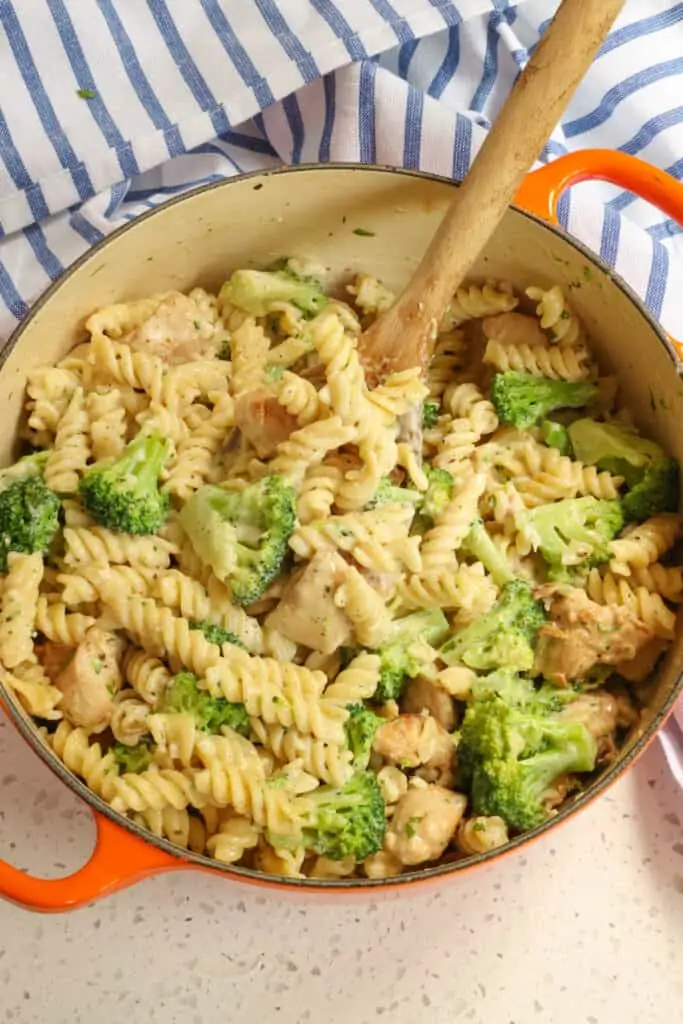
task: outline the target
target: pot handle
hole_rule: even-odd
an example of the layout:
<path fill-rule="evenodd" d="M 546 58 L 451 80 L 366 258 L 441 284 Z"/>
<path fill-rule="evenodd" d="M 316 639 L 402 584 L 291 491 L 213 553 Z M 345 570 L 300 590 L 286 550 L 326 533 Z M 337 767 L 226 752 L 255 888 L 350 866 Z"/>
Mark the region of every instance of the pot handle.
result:
<path fill-rule="evenodd" d="M 597 149 L 580 151 L 559 158 L 528 175 L 515 197 L 515 205 L 551 223 L 558 224 L 557 208 L 561 195 L 570 187 L 586 180 L 602 180 L 620 186 L 656 206 L 674 220 L 683 225 L 683 184 L 667 173 L 640 159 L 618 151 Z M 679 358 L 683 359 L 683 343 L 668 336 Z"/>
<path fill-rule="evenodd" d="M 58 912 L 76 908 L 109 894 L 159 872 L 182 869 L 188 866 L 182 859 L 171 856 L 139 838 L 100 814 L 94 813 L 97 831 L 95 848 L 88 862 L 72 875 L 56 879 L 45 879 L 32 876 L 0 860 L 0 896 L 30 910 L 46 912 Z"/>

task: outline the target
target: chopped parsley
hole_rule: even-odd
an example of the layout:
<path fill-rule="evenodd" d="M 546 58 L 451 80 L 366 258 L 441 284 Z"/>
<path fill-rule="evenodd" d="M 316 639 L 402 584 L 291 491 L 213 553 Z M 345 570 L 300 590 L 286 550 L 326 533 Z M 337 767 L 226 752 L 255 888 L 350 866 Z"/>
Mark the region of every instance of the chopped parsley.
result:
<path fill-rule="evenodd" d="M 353 230 L 353 234 L 362 237 L 375 237 L 375 232 L 359 227 L 354 229 Z"/>
<path fill-rule="evenodd" d="M 89 100 L 97 98 L 97 94 L 95 90 L 85 88 L 81 88 L 76 91 L 77 96 L 83 99 Z"/>

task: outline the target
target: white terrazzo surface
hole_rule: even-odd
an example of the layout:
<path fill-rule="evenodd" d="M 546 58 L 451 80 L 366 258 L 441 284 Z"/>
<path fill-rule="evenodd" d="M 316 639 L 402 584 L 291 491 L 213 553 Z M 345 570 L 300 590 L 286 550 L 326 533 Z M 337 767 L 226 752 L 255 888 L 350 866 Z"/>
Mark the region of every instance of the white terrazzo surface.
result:
<path fill-rule="evenodd" d="M 402 1024 L 663 1024 L 683 1018 L 683 794 L 672 781 L 657 746 L 603 799 L 553 836 L 491 869 L 412 896 L 343 905 L 301 904 L 197 873 L 183 872 L 152 879 L 66 916 L 39 916 L 0 901 L 0 1021 L 18 1024 L 140 1024 L 162 1020 L 166 1024 L 305 1024 L 360 1024 L 378 1020 Z M 86 859 L 93 834 L 88 812 L 44 767 L 7 724 L 0 719 L 0 855 L 45 876 L 69 873 Z"/>

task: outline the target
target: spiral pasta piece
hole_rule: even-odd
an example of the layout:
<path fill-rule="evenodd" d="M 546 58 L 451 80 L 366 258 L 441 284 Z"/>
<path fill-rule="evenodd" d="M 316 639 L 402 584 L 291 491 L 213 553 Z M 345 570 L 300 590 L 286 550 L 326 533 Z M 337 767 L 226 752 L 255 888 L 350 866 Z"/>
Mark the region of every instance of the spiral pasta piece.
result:
<path fill-rule="evenodd" d="M 379 648 L 391 629 L 391 616 L 382 597 L 355 568 L 349 567 L 344 581 L 335 593 L 335 604 L 344 609 L 347 617 L 352 624 L 356 639 L 361 646 L 375 648 Z"/>
<path fill-rule="evenodd" d="M 452 382 L 457 371 L 465 365 L 467 357 L 464 334 L 460 331 L 455 330 L 441 334 L 437 338 L 433 354 L 428 367 L 426 377 L 430 398 L 435 399 L 440 398 L 448 385 Z"/>
<path fill-rule="evenodd" d="M 232 815 L 219 826 L 218 832 L 208 838 L 206 844 L 208 853 L 218 861 L 224 863 L 238 863 L 247 851 L 256 847 L 261 833 L 259 828 L 247 817 L 239 815 Z"/>
<path fill-rule="evenodd" d="M 305 524 L 317 519 L 323 519 L 330 515 L 342 478 L 342 471 L 337 465 L 329 465 L 323 462 L 312 466 L 308 468 L 300 487 L 297 499 L 297 515 L 300 523 Z"/>
<path fill-rule="evenodd" d="M 533 347 L 526 345 L 505 345 L 493 340 L 488 340 L 484 355 L 484 362 L 493 366 L 501 372 L 512 370 L 559 380 L 574 381 L 583 380 L 590 376 L 591 370 L 587 348 L 580 345 L 568 345 L 543 348 L 539 346 Z"/>
<path fill-rule="evenodd" d="M 146 808 L 141 812 L 133 815 L 133 820 L 147 829 L 158 838 L 166 838 L 184 849 L 190 848 L 195 852 L 203 852 L 206 845 L 206 835 L 202 824 L 198 819 L 191 816 L 186 809 L 178 810 L 172 807 L 167 807 L 162 810 L 151 808 Z M 201 838 L 197 842 L 197 831 L 201 832 Z"/>
<path fill-rule="evenodd" d="M 149 721 L 150 709 L 147 703 L 139 699 L 138 695 L 134 689 L 124 689 L 117 693 L 114 701 L 115 705 L 110 722 L 110 727 L 115 739 L 119 742 L 131 746 L 136 745 L 145 734 L 149 732 Z"/>
<path fill-rule="evenodd" d="M 493 283 L 487 283 L 483 285 L 474 284 L 461 286 L 451 299 L 441 327 L 447 329 L 469 320 L 490 316 L 496 313 L 508 312 L 516 308 L 518 301 L 514 295 L 510 286 L 505 284 L 497 286 Z"/>
<path fill-rule="evenodd" d="M 552 343 L 562 346 L 575 346 L 583 343 L 581 326 L 578 319 L 572 312 L 566 301 L 560 285 L 556 285 L 547 290 L 537 287 L 530 287 L 526 289 L 526 295 L 531 299 L 537 302 L 536 313 L 540 320 L 540 326 L 546 333 Z"/>
<path fill-rule="evenodd" d="M 310 467 L 322 461 L 328 452 L 341 447 L 354 439 L 355 431 L 353 427 L 344 425 L 339 416 L 332 416 L 328 418 L 315 421 L 295 431 L 285 440 L 278 445 L 276 454 L 269 466 L 271 472 L 285 476 L 298 485 Z"/>
<path fill-rule="evenodd" d="M 332 701 L 338 701 L 344 704 L 356 703 L 372 698 L 379 684 L 381 663 L 378 655 L 365 652 L 356 656 L 345 669 L 341 671 L 333 682 L 329 683 L 324 692 L 325 699 Z"/>
<path fill-rule="evenodd" d="M 612 556 L 610 563 L 610 570 L 617 575 L 629 576 L 634 569 L 642 569 L 653 563 L 672 546 L 681 534 L 681 521 L 679 516 L 670 513 L 652 517 L 624 534 L 619 538 L 611 542 L 610 549 Z"/>
<path fill-rule="evenodd" d="M 24 662 L 17 666 L 13 672 L 4 672 L 2 676 L 2 683 L 17 695 L 21 704 L 30 715 L 43 720 L 58 720 L 62 718 L 62 713 L 57 709 L 62 697 L 62 693 L 57 687 L 53 686 L 40 665 L 33 662 Z"/>
<path fill-rule="evenodd" d="M 436 520 L 433 527 L 423 537 L 421 548 L 423 571 L 427 574 L 450 568 L 455 569 L 456 563 L 455 553 L 465 539 L 478 512 L 478 502 L 486 487 L 486 477 L 482 474 L 473 474 L 455 488 L 455 493 L 446 509 Z"/>
<path fill-rule="evenodd" d="M 0 661 L 8 668 L 14 668 L 23 662 L 34 662 L 36 659 L 33 648 L 33 631 L 38 609 L 40 584 L 43 577 L 43 559 L 39 553 L 27 554 L 16 552 L 10 552 L 7 558 L 8 571 L 0 601 Z"/>
<path fill-rule="evenodd" d="M 328 414 L 329 408 L 323 400 L 315 386 L 309 381 L 295 373 L 285 371 L 281 379 L 272 385 L 278 402 L 284 410 L 296 419 L 299 426 L 303 427 Z"/>
<path fill-rule="evenodd" d="M 234 403 L 231 396 L 225 394 L 218 402 L 208 417 L 179 445 L 176 458 L 170 469 L 169 474 L 163 489 L 184 501 L 207 480 L 210 474 L 213 460 L 224 441 L 228 430 L 234 423 Z"/>
<path fill-rule="evenodd" d="M 443 399 L 443 407 L 454 419 L 463 418 L 469 420 L 472 430 L 478 434 L 479 438 L 496 430 L 498 426 L 498 417 L 492 403 L 487 399 L 476 385 L 471 383 L 454 383 L 446 389 Z"/>
<path fill-rule="evenodd" d="M 660 595 L 642 586 L 632 585 L 631 579 L 609 573 L 601 575 L 598 569 L 593 568 L 589 574 L 587 584 L 588 595 L 594 601 L 603 605 L 628 607 L 651 630 L 653 635 L 662 639 L 671 640 L 675 633 L 676 617 L 673 611 L 667 607 Z"/>
<path fill-rule="evenodd" d="M 168 608 L 161 608 L 151 599 L 132 595 L 114 598 L 112 594 L 108 603 L 120 626 L 133 636 L 144 649 L 157 656 L 165 654 L 179 666 L 183 666 L 200 676 L 221 657 L 219 646 L 208 642 L 201 631 L 191 629 L 188 621 L 184 618 L 174 616 Z"/>
<path fill-rule="evenodd" d="M 105 800 L 109 801 L 114 792 L 118 769 L 114 755 L 110 752 L 103 754 L 100 742 L 90 742 L 90 736 L 84 728 L 73 726 L 63 719 L 48 740 L 49 745 L 68 769 L 84 780 L 90 789 Z"/>
<path fill-rule="evenodd" d="M 198 732 L 195 716 L 187 712 L 155 712 L 146 716 L 145 720 L 154 742 L 157 752 L 162 759 L 166 757 L 173 762 L 179 762 L 182 767 L 188 768 L 193 758 L 195 744 Z"/>
<path fill-rule="evenodd" d="M 93 337 L 89 359 L 98 382 L 105 384 L 123 384 L 148 393 L 152 401 L 162 402 L 162 387 L 164 375 L 164 362 L 156 356 L 140 351 L 135 351 L 125 344 L 112 340 L 104 335 L 98 334 Z"/>
<path fill-rule="evenodd" d="M 53 367 L 38 367 L 29 372 L 27 383 L 28 403 L 27 401 L 28 426 L 35 434 L 46 439 L 49 447 L 55 435 L 59 422 L 63 416 L 75 391 L 81 383 L 80 376 L 67 368 Z"/>
<path fill-rule="evenodd" d="M 638 587 L 644 587 L 648 590 L 658 594 L 664 599 L 673 603 L 683 602 L 683 566 L 667 566 L 656 562 L 645 566 L 633 567 L 631 573 L 631 582 Z"/>
<path fill-rule="evenodd" d="M 67 407 L 57 426 L 54 444 L 46 462 L 44 474 L 47 486 L 56 493 L 71 494 L 77 491 L 80 478 L 85 471 L 90 455 L 88 436 L 89 422 L 85 407 L 84 390 L 78 386 L 74 391 Z"/>
<path fill-rule="evenodd" d="M 127 420 L 126 410 L 119 389 L 113 388 L 90 391 L 86 398 L 86 413 L 88 421 L 93 458 L 97 461 L 120 456 L 126 444 Z"/>
<path fill-rule="evenodd" d="M 621 477 L 612 476 L 608 471 L 599 472 L 594 466 L 586 466 L 563 455 L 557 450 L 537 443 L 531 438 L 511 447 L 492 445 L 486 456 L 490 466 L 514 480 L 514 484 L 526 507 L 530 508 L 556 500 L 588 494 L 600 499 L 614 499 L 619 497 L 619 488 L 623 482 Z"/>
<path fill-rule="evenodd" d="M 70 607 L 94 602 L 100 599 L 106 601 L 109 594 L 134 593 L 145 595 L 149 593 L 155 578 L 155 571 L 123 564 L 119 565 L 114 564 L 105 566 L 94 563 L 81 563 L 74 567 L 75 572 L 58 574 L 57 581 L 62 588 L 61 598 L 66 605 Z"/>
<path fill-rule="evenodd" d="M 257 718 L 252 718 L 251 727 L 255 739 L 274 755 L 280 763 L 300 761 L 304 771 L 329 784 L 341 786 L 348 780 L 353 772 L 353 756 L 350 750 L 337 744 L 301 734 L 298 730 L 284 727 L 277 723 L 267 725 Z"/>
<path fill-rule="evenodd" d="M 94 617 L 75 612 L 69 612 L 66 605 L 61 601 L 49 602 L 46 595 L 41 595 L 37 602 L 35 618 L 35 628 L 51 641 L 68 646 L 75 647 L 84 641 L 87 631 L 96 621 Z"/>
<path fill-rule="evenodd" d="M 270 341 L 261 327 L 257 325 L 253 318 L 247 318 L 233 333 L 231 337 L 232 379 L 231 384 L 232 395 L 236 396 L 253 389 L 264 383 L 266 362 Z"/>
<path fill-rule="evenodd" d="M 80 527 L 73 528 L 65 527 L 64 534 L 66 553 L 64 559 L 65 564 L 69 566 L 90 562 L 103 564 L 112 563 L 121 564 L 126 563 L 141 569 L 156 569 L 169 567 L 171 555 L 177 550 L 174 544 L 157 536 L 133 536 L 114 532 L 101 527 L 84 528 Z"/>
<path fill-rule="evenodd" d="M 125 679 L 143 701 L 150 705 L 158 705 L 171 679 L 171 673 L 161 660 L 142 649 L 131 648 L 124 657 L 123 668 Z"/>
<path fill-rule="evenodd" d="M 411 408 L 420 404 L 429 395 L 429 388 L 422 379 L 422 368 L 419 366 L 388 374 L 383 382 L 369 392 L 369 401 L 378 410 L 385 424 L 404 414 Z"/>
<path fill-rule="evenodd" d="M 403 609 L 410 610 L 421 608 L 438 607 L 448 610 L 463 609 L 467 610 L 471 608 L 478 595 L 483 601 L 493 603 L 497 595 L 497 589 L 481 564 L 471 565 L 460 565 L 454 570 L 450 568 L 408 576 L 398 584 L 398 595 Z"/>
<path fill-rule="evenodd" d="M 344 743 L 344 724 L 349 714 L 335 703 L 320 696 L 327 680 L 323 673 L 310 671 L 294 664 L 282 664 L 271 659 L 249 656 L 237 650 L 207 669 L 206 680 L 211 691 L 233 702 L 243 703 L 249 715 L 260 718 L 267 724 L 280 724 L 287 728 L 295 727 L 300 733 L 338 744 Z"/>
<path fill-rule="evenodd" d="M 455 842 L 459 851 L 467 855 L 486 853 L 506 845 L 509 840 L 507 825 L 503 819 L 497 816 L 475 816 L 462 821 L 456 833 Z"/>
<path fill-rule="evenodd" d="M 469 464 L 481 436 L 473 426 L 469 418 L 450 419 L 448 427 L 441 440 L 438 451 L 433 460 L 433 464 L 440 469 L 444 469 L 456 476 Z"/>
<path fill-rule="evenodd" d="M 289 540 L 290 547 L 300 558 L 309 559 L 322 550 L 337 550 L 349 552 L 362 567 L 381 571 L 395 571 L 406 558 L 411 564 L 415 561 L 410 556 L 408 532 L 413 513 L 412 509 L 405 506 L 386 506 L 379 509 L 339 516 L 333 516 L 295 528 Z"/>
<path fill-rule="evenodd" d="M 192 776 L 176 769 L 163 768 L 154 765 L 140 773 L 125 773 L 112 778 L 105 797 L 114 810 L 121 812 L 133 811 L 144 815 L 150 810 L 161 811 L 171 808 L 183 812 L 189 805 L 200 809 L 208 802 L 196 789 Z"/>

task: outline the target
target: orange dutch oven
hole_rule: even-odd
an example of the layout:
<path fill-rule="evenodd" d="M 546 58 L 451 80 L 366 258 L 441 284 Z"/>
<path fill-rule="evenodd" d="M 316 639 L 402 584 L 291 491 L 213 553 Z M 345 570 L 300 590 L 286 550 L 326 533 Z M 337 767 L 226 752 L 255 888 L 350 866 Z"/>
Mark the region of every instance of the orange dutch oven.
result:
<path fill-rule="evenodd" d="M 302 258 L 315 258 L 329 269 L 331 285 L 359 269 L 375 275 L 396 291 L 405 284 L 448 206 L 455 182 L 425 174 L 355 164 L 294 167 L 244 176 L 201 188 L 168 203 L 122 228 L 85 255 L 47 291 L 4 348 L 0 378 L 0 402 L 6 424 L 19 424 L 27 373 L 32 367 L 56 362 L 82 338 L 84 319 L 97 307 L 165 290 L 219 285 L 232 267 L 267 264 L 284 252 Z M 496 234 L 473 271 L 473 277 L 510 280 L 516 288 L 557 283 L 571 289 L 572 307 L 581 316 L 598 357 L 618 375 L 625 400 L 648 435 L 655 438 L 683 464 L 683 384 L 679 376 L 678 343 L 667 337 L 629 287 L 605 263 L 557 226 L 556 209 L 561 193 L 579 181 L 601 179 L 632 191 L 683 224 L 683 186 L 665 173 L 633 157 L 610 151 L 587 151 L 564 157 L 528 176 Z M 663 725 L 683 687 L 683 630 L 650 688 L 640 723 L 613 762 L 581 793 L 564 805 L 555 817 L 499 850 L 409 872 L 390 880 L 352 879 L 279 879 L 236 866 L 223 865 L 157 838 L 113 811 L 62 764 L 41 739 L 37 728 L 0 682 L 0 699 L 17 728 L 47 765 L 93 809 L 98 839 L 90 860 L 72 876 L 51 880 L 36 878 L 0 861 L 0 895 L 32 910 L 59 911 L 77 907 L 156 873 L 193 868 L 247 883 L 308 894 L 412 889 L 489 863 L 554 829 L 606 790 L 634 762 Z M 0 465 L 11 462 L 17 429 L 0 438 Z"/>

